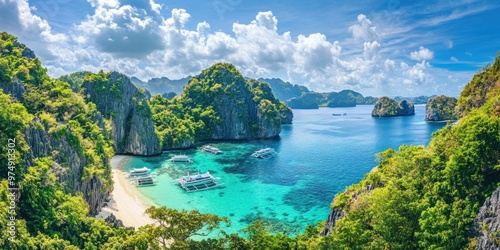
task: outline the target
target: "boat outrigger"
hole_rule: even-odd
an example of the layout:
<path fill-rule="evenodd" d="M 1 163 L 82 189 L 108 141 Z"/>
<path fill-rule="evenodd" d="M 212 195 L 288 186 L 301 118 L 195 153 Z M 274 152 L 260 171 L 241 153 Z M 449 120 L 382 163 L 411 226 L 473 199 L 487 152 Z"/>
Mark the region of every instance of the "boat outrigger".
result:
<path fill-rule="evenodd" d="M 176 181 L 180 186 L 181 187 L 188 192 L 192 192 L 205 190 L 217 187 L 223 185 L 217 182 L 217 181 L 221 179 L 217 177 L 213 177 L 207 170 L 207 172 L 202 174 L 198 173 L 199 174 L 183 176 Z"/>
<path fill-rule="evenodd" d="M 148 167 L 144 167 L 142 168 L 135 168 L 130 171 L 129 174 L 130 177 L 134 177 L 148 175 L 151 173 L 151 169 L 147 168 Z"/>
<path fill-rule="evenodd" d="M 205 152 L 213 154 L 220 154 L 224 152 L 222 151 L 218 148 L 210 145 L 206 145 L 201 148 L 202 153 L 203 152 Z"/>
<path fill-rule="evenodd" d="M 256 151 L 251 155 L 252 157 L 261 158 L 261 159 L 264 158 L 270 157 L 275 155 L 278 153 L 272 148 L 268 148 L 261 149 L 257 151 Z"/>
<path fill-rule="evenodd" d="M 171 162 L 179 162 L 192 163 L 192 161 L 188 156 L 184 155 L 176 155 L 172 157 L 168 160 Z"/>
<path fill-rule="evenodd" d="M 136 178 L 135 178 L 134 182 L 137 186 L 141 186 L 154 185 L 155 181 L 151 175 L 148 175 L 144 176 L 140 176 Z"/>

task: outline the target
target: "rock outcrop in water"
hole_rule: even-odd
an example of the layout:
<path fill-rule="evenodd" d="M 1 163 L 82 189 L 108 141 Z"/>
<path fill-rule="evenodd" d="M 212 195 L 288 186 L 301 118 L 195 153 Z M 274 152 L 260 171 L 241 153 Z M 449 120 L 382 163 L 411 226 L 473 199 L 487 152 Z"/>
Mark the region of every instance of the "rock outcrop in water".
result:
<path fill-rule="evenodd" d="M 195 108 L 199 106 L 213 110 L 218 119 L 211 127 L 207 127 L 209 133 L 208 137 L 199 139 L 206 140 L 234 140 L 264 138 L 271 138 L 277 136 L 281 131 L 281 124 L 291 123 L 293 116 L 292 112 L 286 105 L 275 98 L 271 89 L 267 83 L 259 82 L 255 80 L 245 80 L 243 76 L 239 73 L 233 65 L 219 63 L 203 71 L 200 75 L 194 76 L 186 86 L 181 97 L 185 100 L 185 105 L 190 108 Z"/>
<path fill-rule="evenodd" d="M 500 188 L 497 188 L 492 194 L 490 198 L 487 198 L 483 205 L 480 209 L 478 214 L 474 220 L 473 227 L 471 231 L 471 236 L 476 238 L 476 249 L 500 249 Z"/>
<path fill-rule="evenodd" d="M 381 97 L 376 103 L 372 111 L 372 117 L 381 117 L 404 116 L 408 116 L 416 114 L 414 110 L 414 105 L 407 101 L 403 100 L 399 103 L 395 100 L 388 97 Z"/>
<path fill-rule="evenodd" d="M 443 95 L 430 98 L 426 106 L 426 110 L 425 121 L 437 121 L 456 120 L 457 116 L 455 110 L 456 105 L 457 103 L 457 99 L 453 97 L 449 97 Z"/>
<path fill-rule="evenodd" d="M 160 141 L 155 132 L 153 124 L 151 111 L 147 101 L 148 99 L 145 91 L 137 88 L 133 85 L 128 77 L 120 73 L 114 72 L 106 74 L 101 72 L 98 74 L 87 74 L 82 85 L 83 89 L 88 101 L 95 103 L 101 114 L 110 120 L 112 125 L 111 134 L 114 144 L 115 153 L 120 154 L 149 155 L 155 155 L 161 153 Z"/>

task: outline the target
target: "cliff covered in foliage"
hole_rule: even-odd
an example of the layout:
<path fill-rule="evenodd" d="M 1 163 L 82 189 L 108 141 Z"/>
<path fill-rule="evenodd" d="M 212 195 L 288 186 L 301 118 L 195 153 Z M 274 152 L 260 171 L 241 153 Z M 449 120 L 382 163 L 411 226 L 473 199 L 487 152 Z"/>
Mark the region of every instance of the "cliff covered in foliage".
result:
<path fill-rule="evenodd" d="M 462 116 L 457 124 L 448 126 L 435 133 L 428 147 L 403 145 L 397 150 L 389 149 L 376 156 L 380 164 L 359 183 L 355 184 L 336 196 L 332 204 L 332 213 L 326 224 L 325 232 L 330 233 L 316 244 L 329 246 L 333 249 L 343 249 L 351 247 L 381 249 L 389 248 L 400 249 L 458 249 L 495 246 L 498 235 L 497 222 L 490 219 L 496 210 L 487 208 L 493 203 L 497 204 L 497 191 L 490 200 L 485 201 L 497 187 L 500 180 L 500 113 L 497 112 L 500 95 L 499 89 L 491 86 L 499 86 L 498 77 L 500 70 L 498 57 L 495 64 L 482 73 L 476 74 L 460 95 Z M 473 105 L 469 100 L 480 100 Z M 366 187 L 373 187 L 368 193 Z"/>
<path fill-rule="evenodd" d="M 111 126 L 111 134 L 115 151 L 118 154 L 153 155 L 161 153 L 160 141 L 154 129 L 151 110 L 148 104 L 148 97 L 143 89 L 138 89 L 133 85 L 128 77 L 117 72 L 105 73 L 101 71 L 97 74 L 87 73 L 81 86 L 84 94 L 89 102 L 95 103 L 97 108 L 105 117 L 109 119 Z"/>
<path fill-rule="evenodd" d="M 403 116 L 415 115 L 414 109 L 414 105 L 404 100 L 398 103 L 397 101 L 388 97 L 381 97 L 375 104 L 371 115 L 374 117 L 380 117 Z"/>
<path fill-rule="evenodd" d="M 163 140 L 163 148 L 184 148 L 193 146 L 196 141 L 203 140 L 235 140 L 265 138 L 271 138 L 277 136 L 281 131 L 281 124 L 291 123 L 293 115 L 291 111 L 286 105 L 275 98 L 268 84 L 251 79 L 246 81 L 233 65 L 219 63 L 205 70 L 199 75 L 193 77 L 185 87 L 181 96 L 168 100 L 158 95 L 153 97 L 150 102 L 153 112 L 153 118 L 158 132 Z"/>
<path fill-rule="evenodd" d="M 426 106 L 426 110 L 425 121 L 437 121 L 456 120 L 457 116 L 455 110 L 457 102 L 457 99 L 453 97 L 449 97 L 443 95 L 437 96 L 429 99 Z"/>
<path fill-rule="evenodd" d="M 3 143 L 0 152 L 0 165 L 5 166 L 0 169 L 0 237 L 0 249 L 36 249 L 36 244 L 40 246 L 56 235 L 62 238 L 82 241 L 81 237 L 70 234 L 74 228 L 90 226 L 93 222 L 83 223 L 89 213 L 95 215 L 105 201 L 112 187 L 110 158 L 113 154 L 112 141 L 108 134 L 110 126 L 92 103 L 86 103 L 82 96 L 73 92 L 68 83 L 50 78 L 33 52 L 8 33 L 1 32 L 0 37 L 0 85 L 3 93 L 0 93 L 0 138 Z M 7 220 L 15 216 L 16 240 L 9 241 Z M 9 198 L 13 191 L 7 188 L 19 188 L 13 193 L 16 198 L 15 206 Z"/>

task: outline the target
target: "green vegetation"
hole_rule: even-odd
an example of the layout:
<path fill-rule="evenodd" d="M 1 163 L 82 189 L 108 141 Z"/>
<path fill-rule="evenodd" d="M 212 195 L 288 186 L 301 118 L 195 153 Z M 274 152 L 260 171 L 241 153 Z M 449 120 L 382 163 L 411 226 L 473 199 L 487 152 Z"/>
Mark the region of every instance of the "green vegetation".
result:
<path fill-rule="evenodd" d="M 397 116 L 410 115 L 414 115 L 414 105 L 404 100 L 399 103 L 395 100 L 385 96 L 380 98 L 374 106 L 371 116 L 376 117 L 386 117 Z"/>
<path fill-rule="evenodd" d="M 1 32 L 0 37 L 0 84 L 8 85 L 15 81 L 20 81 L 26 90 L 21 100 L 11 99 L 9 95 L 0 93 L 0 139 L 3 143 L 0 158 L 1 166 L 13 166 L 9 168 L 5 167 L 0 171 L 0 224 L 0 248 L 4 249 L 71 248 L 75 249 L 82 248 L 85 241 L 78 233 L 87 230 L 85 225 L 92 222 L 92 218 L 86 217 L 89 211 L 88 205 L 83 201 L 81 193 L 77 193 L 76 185 L 73 181 L 59 182 L 52 169 L 56 163 L 66 171 L 72 171 L 69 166 L 75 162 L 69 162 L 70 156 L 76 157 L 83 162 L 79 181 L 97 178 L 106 189 L 111 187 L 111 172 L 108 162 L 113 153 L 109 137 L 103 134 L 103 130 L 94 119 L 99 115 L 94 105 L 86 103 L 81 95 L 73 93 L 68 82 L 51 79 L 47 75 L 39 60 L 35 58 L 33 52 L 18 42 L 14 36 Z M 16 241 L 10 241 L 7 226 L 10 216 L 16 216 Z M 8 209 L 10 203 L 8 187 L 19 187 L 19 191 L 15 196 L 19 199 L 14 209 Z M 27 130 L 30 136 L 36 134 L 38 138 L 35 145 L 28 143 Z M 44 147 L 50 144 L 54 152 L 44 153 Z M 9 139 L 15 140 L 15 147 L 7 148 Z M 14 177 L 14 182 L 8 185 L 8 176 Z"/>
<path fill-rule="evenodd" d="M 475 75 L 473 79 L 464 88 L 458 100 L 457 107 L 457 113 L 459 117 L 463 117 L 472 110 L 480 107 L 486 104 L 488 100 L 490 100 L 496 96 L 500 90 L 500 51 L 493 65 L 484 68 L 483 71 Z M 494 107 L 491 112 L 496 114 L 500 113 L 499 103 L 495 102 Z"/>
<path fill-rule="evenodd" d="M 264 221 L 256 221 L 239 235 L 225 233 L 220 227 L 231 222 L 226 218 L 192 211 L 178 211 L 162 207 L 150 207 L 146 213 L 158 223 L 133 230 L 113 227 L 102 220 L 87 216 L 90 210 L 89 206 L 71 182 L 60 182 L 59 166 L 69 172 L 69 153 L 84 163 L 81 167 L 81 179 L 98 178 L 106 188 L 111 185 L 110 171 L 108 162 L 112 152 L 110 139 L 98 122 L 99 113 L 93 103 L 87 103 L 81 95 L 71 91 L 71 85 L 65 81 L 50 79 L 38 60 L 32 57 L 30 51 L 7 33 L 0 33 L 0 84 L 9 84 L 16 79 L 21 80 L 27 90 L 22 101 L 0 93 L 0 141 L 16 138 L 15 153 L 4 148 L 0 152 L 0 164 L 7 167 L 10 159 L 15 165 L 14 175 L 19 188 L 14 209 L 9 208 L 11 201 L 7 173 L 10 169 L 2 169 L 0 179 L 0 249 L 269 249 L 464 249 L 472 246 L 475 241 L 467 236 L 480 206 L 500 183 L 500 83 L 500 55 L 492 66 L 477 74 L 465 88 L 458 102 L 458 110 L 461 116 L 459 123 L 449 125 L 435 133 L 428 147 L 403 145 L 397 150 L 389 149 L 377 155 L 379 165 L 359 183 L 355 184 L 336 196 L 331 207 L 345 214 L 326 237 L 319 237 L 321 225 L 309 226 L 303 234 L 292 237 L 285 232 L 272 233 Z M 254 103 L 261 120 L 275 123 L 285 106 L 272 96 L 268 85 L 254 80 L 245 81 L 232 65 L 218 64 L 192 79 L 181 96 L 168 100 L 158 95 L 150 100 L 157 130 L 170 145 L 179 144 L 182 139 L 193 140 L 207 137 L 220 120 L 221 115 L 217 105 L 224 105 L 228 100 Z M 30 144 L 26 137 L 27 132 L 46 134 L 50 141 L 40 141 L 42 145 Z M 32 151 L 45 144 L 59 144 L 56 151 L 44 156 Z M 97 84 L 104 83 L 109 75 L 101 73 L 85 76 L 87 81 Z M 9 240 L 9 224 L 11 215 L 16 217 L 16 240 Z M 194 240 L 193 236 L 210 234 L 208 239 Z M 252 94 L 241 100 L 241 91 L 250 90 Z"/>
<path fill-rule="evenodd" d="M 331 107 L 353 107 L 357 105 L 370 105 L 375 103 L 379 99 L 371 96 L 365 97 L 359 93 L 351 90 L 343 90 L 339 92 L 319 93 L 311 91 L 303 93 L 301 96 L 292 98 L 286 102 L 291 108 L 302 109 L 312 109 L 320 107 L 318 106 Z"/>
<path fill-rule="evenodd" d="M 437 96 L 430 99 L 429 100 L 426 106 L 426 115 L 425 120 L 428 121 L 457 120 L 457 116 L 455 110 L 457 103 L 457 99 L 453 97 L 448 97 L 441 95 L 442 96 Z"/>
<path fill-rule="evenodd" d="M 254 80 L 245 80 L 233 65 L 218 63 L 203 71 L 200 75 L 192 77 L 184 89 L 181 96 L 173 97 L 170 101 L 159 95 L 154 96 L 149 103 L 152 109 L 153 119 L 157 132 L 162 140 L 163 148 L 183 148 L 191 146 L 197 141 L 211 139 L 219 139 L 214 134 L 217 129 L 227 123 L 235 120 L 229 112 L 237 114 L 239 119 L 243 120 L 243 125 L 249 128 L 252 137 L 258 137 L 259 119 L 271 124 L 280 124 L 281 120 L 285 118 L 286 112 L 291 112 L 286 105 L 275 98 L 268 84 Z M 252 107 L 257 105 L 259 118 L 250 116 Z"/>

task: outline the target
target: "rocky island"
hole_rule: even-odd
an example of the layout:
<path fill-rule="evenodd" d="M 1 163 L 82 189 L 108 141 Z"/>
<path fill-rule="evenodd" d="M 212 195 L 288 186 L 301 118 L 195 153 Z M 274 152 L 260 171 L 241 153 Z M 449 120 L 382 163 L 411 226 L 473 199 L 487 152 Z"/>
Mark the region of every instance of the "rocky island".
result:
<path fill-rule="evenodd" d="M 415 113 L 413 104 L 405 100 L 403 100 L 399 103 L 395 100 L 388 97 L 381 97 L 376 103 L 372 111 L 372 117 L 382 117 L 403 116 L 407 116 L 414 115 Z"/>
<path fill-rule="evenodd" d="M 225 63 L 219 63 L 202 71 L 202 73 L 191 78 L 180 96 L 169 100 L 159 95 L 154 96 L 150 102 L 153 112 L 153 120 L 163 142 L 163 149 L 186 148 L 193 147 L 195 142 L 206 140 L 230 140 L 263 139 L 277 137 L 281 131 L 281 125 L 291 123 L 293 118 L 292 110 L 284 103 L 275 98 L 269 84 L 252 79 L 246 80 L 233 65 Z"/>
<path fill-rule="evenodd" d="M 426 106 L 426 110 L 425 121 L 438 121 L 455 120 L 457 119 L 457 115 L 455 111 L 455 108 L 457 104 L 457 99 L 453 97 L 449 97 L 443 95 L 437 96 L 429 99 Z"/>

